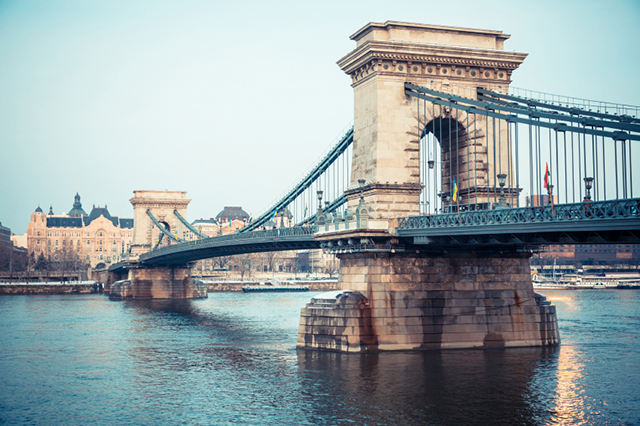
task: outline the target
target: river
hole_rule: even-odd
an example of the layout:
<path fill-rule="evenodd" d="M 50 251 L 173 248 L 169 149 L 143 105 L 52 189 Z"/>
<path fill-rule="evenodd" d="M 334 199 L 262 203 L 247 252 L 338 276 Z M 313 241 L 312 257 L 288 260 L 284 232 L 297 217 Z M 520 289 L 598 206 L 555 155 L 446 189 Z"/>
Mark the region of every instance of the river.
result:
<path fill-rule="evenodd" d="M 544 291 L 544 295 L 557 306 L 562 343 L 558 348 L 385 353 L 360 355 L 295 350 L 299 311 L 315 293 L 210 293 L 208 299 L 187 301 L 150 300 L 115 302 L 102 295 L 0 296 L 0 425 L 123 425 L 544 425 L 549 424 L 640 425 L 640 292 L 631 290 Z"/>

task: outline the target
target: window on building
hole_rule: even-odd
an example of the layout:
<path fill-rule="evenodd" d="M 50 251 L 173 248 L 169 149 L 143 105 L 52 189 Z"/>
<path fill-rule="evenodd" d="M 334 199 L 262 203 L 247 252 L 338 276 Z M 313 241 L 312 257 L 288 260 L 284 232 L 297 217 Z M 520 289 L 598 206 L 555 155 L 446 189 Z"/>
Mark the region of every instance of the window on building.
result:
<path fill-rule="evenodd" d="M 49 232 L 48 231 L 47 236 L 52 236 L 52 234 L 53 233 Z"/>
<path fill-rule="evenodd" d="M 37 240 L 37 244 L 39 245 L 40 244 L 40 240 Z"/>
<path fill-rule="evenodd" d="M 114 231 L 112 235 L 114 237 L 116 237 L 116 233 Z"/>
<path fill-rule="evenodd" d="M 86 258 L 88 260 L 90 260 L 90 255 L 87 255 Z"/>
<path fill-rule="evenodd" d="M 115 240 L 113 240 L 113 245 L 116 245 L 117 243 L 117 241 Z"/>
<path fill-rule="evenodd" d="M 57 246 L 59 242 L 57 241 L 59 240 L 55 240 L 55 245 Z"/>
<path fill-rule="evenodd" d="M 90 243 L 90 240 L 87 240 L 87 245 L 90 245 L 91 241 Z"/>
<path fill-rule="evenodd" d="M 66 240 L 62 240 L 62 245 L 66 245 Z"/>
<path fill-rule="evenodd" d="M 48 240 L 48 245 L 51 245 L 52 244 L 51 240 Z"/>
<path fill-rule="evenodd" d="M 59 236 L 59 233 L 57 232 L 55 232 L 55 236 Z"/>
<path fill-rule="evenodd" d="M 41 235 L 40 231 L 37 231 L 37 236 L 41 236 Z"/>
<path fill-rule="evenodd" d="M 62 236 L 66 236 L 66 232 L 62 232 Z"/>
<path fill-rule="evenodd" d="M 99 236 L 102 237 L 103 236 L 103 232 L 99 232 Z"/>

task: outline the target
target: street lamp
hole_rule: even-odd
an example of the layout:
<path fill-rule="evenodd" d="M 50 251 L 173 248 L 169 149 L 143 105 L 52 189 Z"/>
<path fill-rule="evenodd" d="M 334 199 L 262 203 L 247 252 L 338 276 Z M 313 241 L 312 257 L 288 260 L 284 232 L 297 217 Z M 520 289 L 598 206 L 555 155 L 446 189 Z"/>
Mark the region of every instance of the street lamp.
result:
<path fill-rule="evenodd" d="M 507 175 L 503 173 L 497 175 L 498 180 L 501 190 L 498 208 L 506 208 L 507 206 L 506 200 L 504 196 L 504 188 L 506 181 L 506 177 Z"/>
<path fill-rule="evenodd" d="M 585 195 L 586 200 L 591 200 L 590 190 L 591 190 L 593 186 L 593 182 L 594 178 L 592 177 L 586 177 L 584 178 L 586 190 L 586 197 Z"/>
<path fill-rule="evenodd" d="M 548 190 L 549 202 L 553 207 L 553 189 L 554 185 L 550 184 L 548 186 Z"/>
<path fill-rule="evenodd" d="M 431 160 L 428 160 L 428 165 L 429 169 L 434 169 L 434 167 L 435 163 L 433 159 L 429 159 Z"/>

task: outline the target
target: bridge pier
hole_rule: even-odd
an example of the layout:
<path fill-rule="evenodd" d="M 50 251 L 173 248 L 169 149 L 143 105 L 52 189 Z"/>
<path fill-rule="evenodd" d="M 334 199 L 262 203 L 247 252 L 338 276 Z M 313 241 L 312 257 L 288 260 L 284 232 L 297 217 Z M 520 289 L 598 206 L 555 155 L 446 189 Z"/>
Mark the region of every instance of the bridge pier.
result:
<path fill-rule="evenodd" d="M 172 299 L 180 299 L 203 298 L 207 298 L 207 289 L 205 284 L 200 284 L 194 281 L 191 277 L 191 269 L 187 267 L 168 267 L 141 267 L 129 269 L 128 279 L 125 281 L 121 281 L 111 286 L 110 298 L 124 298 L 128 297 L 137 298 Z"/>
<path fill-rule="evenodd" d="M 425 350 L 467 348 L 493 348 L 556 345 L 560 342 L 555 307 L 533 293 L 528 255 L 524 253 L 455 253 L 435 256 L 400 253 L 357 253 L 340 255 L 340 282 L 342 291 L 327 293 L 316 297 L 302 310 L 297 343 L 297 348 L 357 352 L 370 352 L 392 350 Z"/>

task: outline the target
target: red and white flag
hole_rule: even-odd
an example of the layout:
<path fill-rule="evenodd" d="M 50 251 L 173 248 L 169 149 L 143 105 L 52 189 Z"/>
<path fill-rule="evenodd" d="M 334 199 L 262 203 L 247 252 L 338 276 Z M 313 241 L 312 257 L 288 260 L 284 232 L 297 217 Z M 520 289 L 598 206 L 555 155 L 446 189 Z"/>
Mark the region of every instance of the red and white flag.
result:
<path fill-rule="evenodd" d="M 546 188 L 548 189 L 549 170 L 548 163 L 546 163 L 546 169 L 544 179 L 544 188 Z"/>

